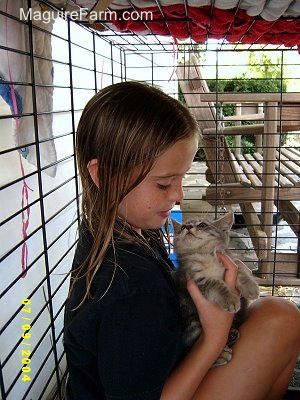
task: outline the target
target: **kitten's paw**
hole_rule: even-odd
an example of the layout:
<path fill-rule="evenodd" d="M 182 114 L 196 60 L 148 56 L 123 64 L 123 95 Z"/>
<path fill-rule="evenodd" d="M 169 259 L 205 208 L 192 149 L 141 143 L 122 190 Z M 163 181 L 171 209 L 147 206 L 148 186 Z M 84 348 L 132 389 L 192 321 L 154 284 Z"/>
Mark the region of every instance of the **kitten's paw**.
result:
<path fill-rule="evenodd" d="M 229 294 L 231 295 L 227 295 L 223 302 L 224 303 L 220 305 L 224 310 L 229 312 L 232 313 L 236 313 L 240 308 L 240 298 L 232 293 Z"/>
<path fill-rule="evenodd" d="M 238 330 L 234 328 L 231 328 L 229 332 L 227 344 L 227 346 L 232 347 L 233 344 L 239 339 L 240 335 Z"/>
<path fill-rule="evenodd" d="M 242 296 L 247 299 L 250 300 L 255 300 L 259 297 L 260 293 L 259 285 L 254 281 L 250 280 L 249 282 L 248 280 L 248 284 L 243 286 L 242 290 L 240 290 Z"/>
<path fill-rule="evenodd" d="M 214 363 L 212 366 L 212 368 L 223 365 L 226 365 L 232 358 L 232 350 L 227 346 L 226 345 L 223 351 L 219 357 Z"/>

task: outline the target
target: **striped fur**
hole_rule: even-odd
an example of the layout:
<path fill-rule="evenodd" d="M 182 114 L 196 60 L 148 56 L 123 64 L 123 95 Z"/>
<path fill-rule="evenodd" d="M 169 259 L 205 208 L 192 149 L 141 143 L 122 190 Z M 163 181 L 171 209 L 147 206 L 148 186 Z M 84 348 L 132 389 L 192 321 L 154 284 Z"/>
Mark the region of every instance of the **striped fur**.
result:
<path fill-rule="evenodd" d="M 242 261 L 235 259 L 238 267 L 237 288 L 241 295 L 241 298 L 234 294 L 223 281 L 224 268 L 216 256 L 217 251 L 223 252 L 235 258 L 228 250 L 229 238 L 229 233 L 233 223 L 234 213 L 228 213 L 216 220 L 202 219 L 189 220 L 182 225 L 173 220 L 175 233 L 174 240 L 174 248 L 178 258 L 179 268 L 174 274 L 174 278 L 179 295 L 181 304 L 183 325 L 183 339 L 186 346 L 190 347 L 200 335 L 202 330 L 197 311 L 186 289 L 186 273 L 190 276 L 197 284 L 203 295 L 210 301 L 217 304 L 226 311 L 236 314 L 228 343 L 231 347 L 239 335 L 237 329 L 245 318 L 249 301 L 256 299 L 259 295 L 259 288 L 251 272 Z M 227 345 L 224 351 L 213 366 L 229 363 L 232 356 L 232 349 Z"/>

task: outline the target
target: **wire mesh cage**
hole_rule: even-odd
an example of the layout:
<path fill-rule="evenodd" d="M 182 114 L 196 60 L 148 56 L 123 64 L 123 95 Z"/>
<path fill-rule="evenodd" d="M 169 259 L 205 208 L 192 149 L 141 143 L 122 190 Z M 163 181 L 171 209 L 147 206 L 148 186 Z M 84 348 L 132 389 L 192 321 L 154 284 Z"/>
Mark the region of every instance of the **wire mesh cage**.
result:
<path fill-rule="evenodd" d="M 188 15 L 185 20 L 188 40 L 175 40 L 161 28 L 166 26 L 173 34 L 183 20 L 174 22 L 170 16 L 160 15 L 155 26 L 144 20 L 142 32 L 134 33 L 126 28 L 122 34 L 103 19 L 97 24 L 86 21 L 75 21 L 58 8 L 59 2 L 2 1 L 0 12 L 1 41 L 0 46 L 1 204 L 1 340 L 1 365 L 0 384 L 2 400 L 63 399 L 63 384 L 66 374 L 66 363 L 62 344 L 64 303 L 68 293 L 70 267 L 77 239 L 81 192 L 74 151 L 76 126 L 84 105 L 93 94 L 107 85 L 127 80 L 139 80 L 156 86 L 185 104 L 197 119 L 201 132 L 201 144 L 192 167 L 184 181 L 185 198 L 174 210 L 184 220 L 192 216 L 205 214 L 213 218 L 231 209 L 236 213 L 230 245 L 251 268 L 261 286 L 261 294 L 286 297 L 300 305 L 299 273 L 300 191 L 300 61 L 295 33 L 299 31 L 299 20 L 289 18 L 293 42 L 289 46 L 260 44 L 259 36 L 249 44 L 242 40 L 228 41 L 229 35 L 213 39 L 206 34 L 204 43 L 197 43 L 191 38 L 197 33 Z M 156 2 L 160 13 L 164 13 L 161 2 Z M 234 26 L 233 22 L 226 29 L 230 34 Z M 189 2 L 182 1 L 185 13 Z M 158 34 L 152 27 L 160 27 Z M 238 16 L 239 6 L 233 15 Z"/>

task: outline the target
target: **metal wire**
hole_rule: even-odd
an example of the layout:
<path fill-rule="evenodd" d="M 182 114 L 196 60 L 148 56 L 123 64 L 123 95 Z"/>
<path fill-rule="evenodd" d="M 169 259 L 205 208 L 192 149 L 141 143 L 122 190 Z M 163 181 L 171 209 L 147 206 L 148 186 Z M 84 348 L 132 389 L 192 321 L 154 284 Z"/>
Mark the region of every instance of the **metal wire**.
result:
<path fill-rule="evenodd" d="M 20 400 L 39 399 L 45 400 L 50 392 L 62 399 L 66 367 L 65 358 L 62 349 L 62 328 L 63 312 L 69 278 L 66 272 L 66 264 L 70 268 L 70 256 L 77 243 L 76 232 L 80 218 L 81 192 L 75 153 L 76 127 L 82 107 L 76 102 L 82 93 L 93 94 L 99 90 L 100 86 L 125 80 L 137 79 L 162 87 L 171 95 L 185 101 L 175 77 L 167 74 L 173 67 L 165 57 L 174 60 L 174 46 L 169 37 L 164 38 L 153 34 L 143 36 L 132 33 L 117 33 L 107 24 L 107 31 L 100 32 L 87 25 L 68 20 L 64 22 L 67 34 L 53 33 L 1 11 L 0 15 L 28 29 L 29 47 L 27 52 L 1 44 L 0 51 L 30 58 L 31 78 L 25 82 L 0 81 L 0 85 L 5 84 L 30 88 L 33 106 L 32 112 L 12 114 L 8 112 L 0 116 L 0 125 L 18 118 L 33 118 L 34 138 L 25 145 L 37 153 L 37 164 L 33 170 L 3 180 L 2 192 L 8 207 L 10 200 L 9 193 L 17 193 L 24 180 L 35 183 L 35 192 L 26 205 L 17 208 L 9 207 L 3 217 L 0 225 L 4 232 L 22 217 L 23 213 L 29 209 L 34 217 L 25 238 L 21 235 L 7 243 L 10 239 L 7 232 L 5 252 L 1 252 L 0 261 L 11 278 L 1 286 L 2 310 L 9 308 L 9 315 L 5 315 L 0 330 L 5 345 L 0 367 L 0 387 L 2 400 L 10 399 L 21 386 Z M 290 241 L 296 249 L 289 253 L 286 247 L 282 253 L 279 248 L 281 226 L 275 219 L 271 267 L 264 282 L 273 295 L 279 294 L 297 301 L 299 296 L 293 289 L 299 282 L 300 271 L 299 248 L 299 206 L 281 209 L 282 203 L 279 171 L 286 167 L 284 178 L 297 178 L 297 169 L 293 169 L 281 152 L 277 162 L 275 194 L 275 217 L 284 217 L 288 222 Z M 184 65 L 185 81 L 193 80 L 187 62 L 191 53 L 195 52 L 207 73 L 214 72 L 206 80 L 209 84 L 214 76 L 217 83 L 216 101 L 219 105 L 220 86 L 229 68 L 233 68 L 234 60 L 225 61 L 220 55 L 230 55 L 233 49 L 238 56 L 249 50 L 259 53 L 271 54 L 275 51 L 280 55 L 281 75 L 281 93 L 286 79 L 285 68 L 289 67 L 295 75 L 294 81 L 296 85 L 300 78 L 297 74 L 299 63 L 293 65 L 284 58 L 290 50 L 286 48 L 262 46 L 257 43 L 242 46 L 228 43 L 223 38 L 219 43 L 198 45 L 189 39 L 178 44 L 178 57 Z M 209 214 L 216 214 L 215 205 L 228 206 L 228 195 L 226 191 L 225 149 L 228 137 L 218 130 L 215 151 L 219 156 L 213 160 L 203 158 L 195 162 L 194 169 L 187 175 L 184 187 L 186 198 L 181 206 L 184 217 L 203 212 L 199 205 L 204 206 L 204 198 L 208 185 L 205 162 L 212 161 L 219 164 L 219 169 L 213 177 L 218 189 L 210 203 Z M 21 297 L 31 299 L 35 310 L 30 323 L 34 331 L 47 314 L 47 323 L 40 329 L 32 344 L 29 367 L 35 363 L 46 340 L 50 342 L 41 364 L 36 365 L 31 374 L 31 380 L 26 383 L 21 381 L 23 364 L 18 354 L 24 341 L 21 337 L 7 341 L 7 334 L 15 329 L 21 333 L 21 315 L 24 304 L 11 302 L 22 288 Z M 65 67 L 67 71 L 66 84 L 53 84 L 54 90 L 65 89 L 68 93 L 68 102 L 62 104 L 58 110 L 39 112 L 36 100 L 36 91 L 52 85 L 38 83 L 34 65 L 37 60 L 55 61 L 55 67 Z M 44 33 L 65 44 L 67 49 L 65 59 L 57 59 L 35 55 L 34 36 L 36 32 Z M 54 131 L 53 138 L 40 139 L 38 121 L 39 116 L 48 116 L 54 119 L 70 117 L 70 127 L 59 134 Z M 69 138 L 68 152 L 58 156 L 56 161 L 43 165 L 41 145 Z M 23 271 L 15 265 L 22 247 L 26 243 L 35 243 L 37 248 L 30 255 L 25 273 L 32 279 L 26 281 Z M 276 118 L 279 128 L 280 143 L 286 137 L 282 127 L 286 124 L 282 97 L 279 102 L 279 112 Z M 250 243 L 248 249 L 241 249 L 252 257 L 257 249 L 246 232 L 247 225 L 243 219 L 238 227 L 243 229 L 242 239 Z M 10 145 L 0 150 L 0 158 L 13 157 L 25 146 Z M 92 60 L 91 65 L 83 65 L 74 58 L 77 51 L 90 55 Z M 73 32 L 75 28 L 88 37 L 91 44 L 88 48 L 74 37 Z M 283 148 L 289 150 L 299 165 L 298 144 L 286 146 L 280 144 L 279 151 Z M 54 179 L 45 177 L 50 168 L 55 166 L 62 176 Z M 190 34 L 189 3 L 184 0 L 185 20 Z M 48 206 L 54 204 L 61 192 L 71 192 L 49 212 Z M 171 21 L 165 17 L 160 1 L 155 1 L 169 30 Z M 235 203 L 236 217 L 247 217 L 251 212 L 241 213 Z M 80 69 L 83 79 L 77 82 L 74 69 Z M 261 168 L 260 159 L 253 157 L 251 164 Z M 63 175 L 65 164 L 72 166 L 70 173 Z M 92 77 L 92 85 L 86 85 L 85 77 Z M 18 356 L 20 362 L 16 369 L 12 363 Z M 55 228 L 56 221 L 62 220 L 64 225 Z M 133 64 L 130 57 L 137 57 L 140 62 Z M 286 283 L 280 292 L 277 282 Z M 209 12 L 214 16 L 214 1 Z M 110 50 L 103 55 L 102 47 Z M 55 7 L 48 1 L 43 1 L 50 7 Z M 187 95 L 194 94 L 190 86 Z M 144 22 L 149 31 L 151 25 Z M 299 109 L 295 105 L 293 114 Z M 255 176 L 254 167 L 250 175 Z M 215 107 L 210 104 L 205 107 Z M 209 57 L 213 54 L 215 59 Z"/>

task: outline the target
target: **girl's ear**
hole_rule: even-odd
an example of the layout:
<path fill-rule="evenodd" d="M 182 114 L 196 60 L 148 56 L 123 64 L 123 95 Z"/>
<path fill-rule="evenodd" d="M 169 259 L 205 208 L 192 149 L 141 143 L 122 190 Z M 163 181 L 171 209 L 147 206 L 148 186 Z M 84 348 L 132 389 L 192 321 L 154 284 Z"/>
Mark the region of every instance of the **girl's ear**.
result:
<path fill-rule="evenodd" d="M 98 167 L 98 161 L 97 159 L 93 159 L 87 164 L 87 168 L 93 181 L 98 188 L 99 188 L 99 184 Z"/>

